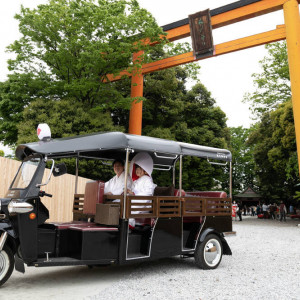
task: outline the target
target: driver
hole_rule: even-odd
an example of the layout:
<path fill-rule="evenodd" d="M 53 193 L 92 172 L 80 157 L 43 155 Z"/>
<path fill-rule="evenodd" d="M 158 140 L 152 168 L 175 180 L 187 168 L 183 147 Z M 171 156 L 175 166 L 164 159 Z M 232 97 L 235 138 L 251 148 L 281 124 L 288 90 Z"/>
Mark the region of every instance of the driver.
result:
<path fill-rule="evenodd" d="M 116 159 L 113 163 L 113 168 L 116 175 L 112 178 L 109 181 L 105 182 L 104 194 L 107 195 L 119 195 L 123 194 L 124 190 L 125 175 L 124 168 L 124 161 L 120 159 Z M 132 181 L 132 180 L 129 175 L 127 178 L 127 189 L 131 189 Z"/>

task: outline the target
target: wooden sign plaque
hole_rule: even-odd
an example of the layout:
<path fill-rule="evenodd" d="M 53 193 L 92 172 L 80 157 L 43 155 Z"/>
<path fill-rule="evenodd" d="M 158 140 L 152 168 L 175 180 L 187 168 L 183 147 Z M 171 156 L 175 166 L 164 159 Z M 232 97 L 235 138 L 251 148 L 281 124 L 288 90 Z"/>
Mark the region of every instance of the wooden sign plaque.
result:
<path fill-rule="evenodd" d="M 196 13 L 189 16 L 189 22 L 190 28 L 193 47 L 194 55 L 196 58 L 203 55 L 208 54 L 212 54 L 214 49 L 212 31 L 210 11 L 208 8 L 207 10 Z"/>

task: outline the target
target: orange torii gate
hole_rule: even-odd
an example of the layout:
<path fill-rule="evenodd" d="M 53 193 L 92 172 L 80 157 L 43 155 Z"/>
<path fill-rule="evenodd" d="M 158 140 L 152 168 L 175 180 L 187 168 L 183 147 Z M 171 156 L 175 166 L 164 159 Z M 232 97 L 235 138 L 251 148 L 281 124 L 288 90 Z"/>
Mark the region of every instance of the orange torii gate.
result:
<path fill-rule="evenodd" d="M 108 80 L 113 81 L 120 80 L 123 75 L 131 76 L 131 98 L 143 97 L 143 76 L 152 72 L 204 59 L 269 43 L 286 39 L 288 52 L 289 66 L 294 116 L 298 154 L 298 163 L 300 171 L 300 23 L 299 6 L 300 0 L 242 0 L 210 11 L 212 29 L 218 28 L 283 9 L 285 25 L 278 25 L 274 30 L 222 43 L 214 46 L 214 51 L 213 55 L 195 58 L 193 51 L 142 65 L 141 70 L 132 74 L 124 69 L 118 76 L 108 75 Z M 185 19 L 162 27 L 167 34 L 166 38 L 170 41 L 174 41 L 191 36 L 189 23 L 189 19 Z M 129 133 L 141 135 L 142 129 L 142 101 L 133 101 L 130 112 L 129 127 Z M 143 55 L 143 51 L 133 54 L 133 62 L 140 62 Z"/>

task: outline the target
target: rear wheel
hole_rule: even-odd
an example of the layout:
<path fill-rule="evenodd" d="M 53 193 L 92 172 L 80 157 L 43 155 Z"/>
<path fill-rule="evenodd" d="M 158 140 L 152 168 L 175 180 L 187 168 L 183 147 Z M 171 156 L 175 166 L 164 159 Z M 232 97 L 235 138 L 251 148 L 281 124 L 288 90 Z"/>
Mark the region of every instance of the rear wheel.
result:
<path fill-rule="evenodd" d="M 221 261 L 222 260 L 223 250 L 222 244 L 219 237 L 217 235 L 213 234 L 209 234 L 201 243 L 198 243 L 194 256 L 195 258 L 195 262 L 198 267 L 202 269 L 213 269 L 217 268 Z"/>
<path fill-rule="evenodd" d="M 4 284 L 9 278 L 11 275 L 13 271 L 14 265 L 14 256 L 10 248 L 9 248 L 6 244 L 1 252 L 0 250 L 0 286 Z"/>

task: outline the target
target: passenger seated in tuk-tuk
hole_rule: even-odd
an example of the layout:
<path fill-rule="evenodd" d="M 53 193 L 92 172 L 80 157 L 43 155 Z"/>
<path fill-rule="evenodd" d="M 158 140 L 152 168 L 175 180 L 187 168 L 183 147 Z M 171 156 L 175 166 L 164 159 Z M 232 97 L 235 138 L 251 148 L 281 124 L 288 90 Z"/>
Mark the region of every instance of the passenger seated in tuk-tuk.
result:
<path fill-rule="evenodd" d="M 140 166 L 136 164 L 135 165 L 135 169 L 136 175 L 138 178 L 133 183 L 131 187 L 131 189 L 127 189 L 127 193 L 130 195 L 135 195 L 152 196 L 155 188 L 157 184 L 154 184 L 152 179 L 144 169 Z"/>
<path fill-rule="evenodd" d="M 127 193 L 131 195 L 136 195 L 151 196 L 153 195 L 156 184 L 154 184 L 151 176 L 153 169 L 153 161 L 151 157 L 148 153 L 142 152 L 136 155 L 131 162 L 130 169 L 130 173 L 132 177 L 133 182 L 131 188 L 127 188 Z"/>
<path fill-rule="evenodd" d="M 150 155 L 146 153 L 141 152 L 136 155 L 131 162 L 130 167 L 130 173 L 132 177 L 133 182 L 131 188 L 126 190 L 129 195 L 153 196 L 154 190 L 156 186 L 153 182 L 151 175 L 153 170 L 153 161 Z M 140 225 L 140 223 L 134 219 L 129 219 L 129 224 L 132 229 L 136 225 Z M 151 200 L 132 200 L 132 203 L 137 202 L 151 203 Z M 135 211 L 134 214 L 144 213 L 146 212 Z"/>
<path fill-rule="evenodd" d="M 119 195 L 123 194 L 124 190 L 125 173 L 124 170 L 124 161 L 120 159 L 116 159 L 113 163 L 113 168 L 116 175 L 108 181 L 105 184 L 104 194 L 107 195 Z M 132 184 L 132 180 L 129 175 L 127 181 L 127 188 L 130 189 Z"/>

